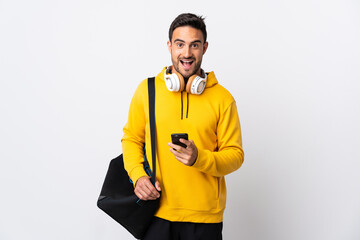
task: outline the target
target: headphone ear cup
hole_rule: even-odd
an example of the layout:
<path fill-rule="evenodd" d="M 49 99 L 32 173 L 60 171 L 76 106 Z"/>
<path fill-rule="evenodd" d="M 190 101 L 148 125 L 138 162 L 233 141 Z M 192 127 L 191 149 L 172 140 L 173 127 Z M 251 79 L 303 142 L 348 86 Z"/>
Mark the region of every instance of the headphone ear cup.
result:
<path fill-rule="evenodd" d="M 185 87 L 185 83 L 183 78 L 181 74 L 177 72 L 172 73 L 176 75 L 173 77 L 178 79 L 176 80 L 179 82 L 180 88 L 179 86 L 179 91 L 183 91 Z"/>
<path fill-rule="evenodd" d="M 168 75 L 165 71 L 164 77 L 166 85 L 169 91 L 176 92 L 182 91 L 184 88 L 184 81 L 181 75 L 175 73 L 169 74 Z"/>
<path fill-rule="evenodd" d="M 197 75 L 194 75 L 190 77 L 186 86 L 186 91 L 189 93 L 199 95 L 204 91 L 206 84 L 207 80 L 206 76 L 205 78 L 203 78 Z"/>
<path fill-rule="evenodd" d="M 191 91 L 192 85 L 194 81 L 194 80 L 197 76 L 198 75 L 194 75 L 190 77 L 189 77 L 188 81 L 186 85 L 186 92 L 191 93 L 192 93 Z"/>

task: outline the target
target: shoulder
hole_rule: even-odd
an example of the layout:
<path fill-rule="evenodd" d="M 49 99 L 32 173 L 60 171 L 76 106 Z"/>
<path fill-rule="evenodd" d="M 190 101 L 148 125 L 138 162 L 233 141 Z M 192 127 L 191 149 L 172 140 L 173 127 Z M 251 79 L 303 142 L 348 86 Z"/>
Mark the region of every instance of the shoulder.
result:
<path fill-rule="evenodd" d="M 135 92 L 134 97 L 140 97 L 144 96 L 145 92 L 147 95 L 148 83 L 148 79 L 145 79 L 141 81 L 138 85 Z"/>
<path fill-rule="evenodd" d="M 140 90 L 138 91 L 143 91 L 147 89 L 148 83 L 148 79 L 145 79 L 143 80 L 138 84 L 137 91 Z"/>
<path fill-rule="evenodd" d="M 204 95 L 210 100 L 216 102 L 220 105 L 221 108 L 226 108 L 236 101 L 235 100 L 229 90 L 228 90 L 220 84 L 219 83 L 209 88 L 204 91 Z"/>
<path fill-rule="evenodd" d="M 209 98 L 214 99 L 218 102 L 222 102 L 226 105 L 230 105 L 230 104 L 235 101 L 231 93 L 224 87 L 220 84 L 218 80 L 213 71 L 212 71 L 208 73 L 207 79 L 207 83 L 206 88 L 204 92 L 207 96 Z"/>
<path fill-rule="evenodd" d="M 147 85 L 148 87 L 147 79 L 144 79 L 138 84 L 134 93 L 131 100 L 132 104 L 137 106 L 138 107 L 142 106 L 140 105 L 145 105 L 147 101 L 148 96 Z"/>

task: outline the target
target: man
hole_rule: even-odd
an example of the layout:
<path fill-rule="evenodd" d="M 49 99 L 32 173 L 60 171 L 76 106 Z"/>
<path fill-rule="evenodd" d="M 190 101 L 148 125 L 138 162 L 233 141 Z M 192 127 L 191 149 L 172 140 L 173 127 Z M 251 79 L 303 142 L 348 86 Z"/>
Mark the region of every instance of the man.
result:
<path fill-rule="evenodd" d="M 171 55 L 172 65 L 163 69 L 155 78 L 155 111 L 157 131 L 157 181 L 154 187 L 143 168 L 143 148 L 145 144 L 147 153 L 151 153 L 151 149 L 148 104 L 147 81 L 141 82 L 135 93 L 131 102 L 128 121 L 124 129 L 124 136 L 122 140 L 125 167 L 135 186 L 135 194 L 142 200 L 153 200 L 160 197 L 161 192 L 160 206 L 150 227 L 144 239 L 164 240 L 177 239 L 193 240 L 197 239 L 216 240 L 222 239 L 222 228 L 223 214 L 226 202 L 226 188 L 224 176 L 236 170 L 242 165 L 244 158 L 239 120 L 235 100 L 228 91 L 219 84 L 213 72 L 205 73 L 201 68 L 202 58 L 208 47 L 206 27 L 203 18 L 192 14 L 181 14 L 172 23 L 169 30 L 168 48 Z M 183 139 L 179 140 L 187 146 L 181 147 L 170 142 L 172 133 L 188 133 L 189 140 Z M 148 160 L 151 165 L 151 154 L 147 154 Z"/>

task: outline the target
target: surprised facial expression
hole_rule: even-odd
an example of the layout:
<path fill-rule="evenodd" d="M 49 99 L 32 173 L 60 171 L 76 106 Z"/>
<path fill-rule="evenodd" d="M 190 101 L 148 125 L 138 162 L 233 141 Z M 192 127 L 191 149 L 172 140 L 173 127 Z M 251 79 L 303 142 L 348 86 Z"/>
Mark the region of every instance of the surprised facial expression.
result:
<path fill-rule="evenodd" d="M 172 40 L 167 43 L 169 51 L 171 54 L 172 62 L 175 69 L 178 72 L 186 79 L 195 74 L 200 75 L 200 69 L 202 61 L 202 58 L 206 51 L 208 46 L 207 42 L 204 43 L 204 38 L 201 30 L 194 28 L 190 26 L 183 26 L 177 28 L 173 31 Z"/>

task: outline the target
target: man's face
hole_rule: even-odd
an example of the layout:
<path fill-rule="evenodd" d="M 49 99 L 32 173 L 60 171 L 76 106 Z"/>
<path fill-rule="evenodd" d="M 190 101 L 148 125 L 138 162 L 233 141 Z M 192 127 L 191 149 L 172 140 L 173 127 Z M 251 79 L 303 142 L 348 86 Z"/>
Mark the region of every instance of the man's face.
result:
<path fill-rule="evenodd" d="M 206 51 L 208 46 L 208 42 L 204 43 L 204 39 L 202 31 L 189 26 L 183 26 L 175 29 L 172 36 L 172 41 L 167 43 L 172 60 L 173 65 L 176 71 L 180 73 L 184 78 L 188 78 L 195 74 L 200 75 L 200 70 L 202 58 Z"/>

